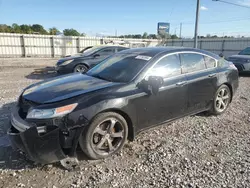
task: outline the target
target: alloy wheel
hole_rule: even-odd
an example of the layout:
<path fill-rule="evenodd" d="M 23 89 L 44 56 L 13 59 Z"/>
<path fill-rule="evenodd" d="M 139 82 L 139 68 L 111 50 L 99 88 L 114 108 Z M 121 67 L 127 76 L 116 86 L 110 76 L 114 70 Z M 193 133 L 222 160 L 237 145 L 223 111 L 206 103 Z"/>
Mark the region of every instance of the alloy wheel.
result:
<path fill-rule="evenodd" d="M 93 149 L 97 154 L 102 155 L 108 155 L 115 152 L 119 147 L 125 138 L 125 132 L 121 122 L 118 120 L 114 118 L 108 118 L 100 123 L 95 129 L 92 136 L 92 145 Z"/>
<path fill-rule="evenodd" d="M 218 93 L 216 97 L 215 103 L 215 107 L 218 112 L 222 112 L 225 111 L 229 104 L 230 100 L 230 91 L 226 88 L 221 88 Z"/>
<path fill-rule="evenodd" d="M 87 69 L 85 65 L 78 65 L 74 68 L 74 72 L 76 72 L 83 73 L 87 71 Z"/>

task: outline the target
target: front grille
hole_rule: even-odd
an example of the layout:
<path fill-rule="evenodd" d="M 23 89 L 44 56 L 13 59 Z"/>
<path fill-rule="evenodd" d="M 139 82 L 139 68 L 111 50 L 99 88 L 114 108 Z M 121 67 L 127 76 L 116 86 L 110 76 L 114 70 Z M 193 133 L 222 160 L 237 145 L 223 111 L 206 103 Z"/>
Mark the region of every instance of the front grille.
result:
<path fill-rule="evenodd" d="M 31 101 L 27 100 L 22 97 L 20 97 L 19 100 L 19 114 L 22 119 L 26 119 L 27 114 L 30 108 L 37 106 L 38 104 Z"/>

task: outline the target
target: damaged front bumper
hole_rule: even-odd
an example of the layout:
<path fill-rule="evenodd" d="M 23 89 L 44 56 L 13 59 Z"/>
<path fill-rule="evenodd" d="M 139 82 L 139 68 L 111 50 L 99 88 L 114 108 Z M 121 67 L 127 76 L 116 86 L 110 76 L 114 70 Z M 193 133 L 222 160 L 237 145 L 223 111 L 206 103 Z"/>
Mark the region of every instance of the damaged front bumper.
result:
<path fill-rule="evenodd" d="M 45 164 L 55 162 L 67 158 L 62 148 L 60 137 L 61 139 L 60 131 L 59 127 L 55 126 L 50 126 L 38 127 L 29 123 L 25 121 L 19 116 L 18 112 L 18 108 L 12 112 L 11 117 L 11 126 L 8 131 L 8 134 L 11 141 L 13 147 L 19 149 L 27 154 L 30 160 Z"/>

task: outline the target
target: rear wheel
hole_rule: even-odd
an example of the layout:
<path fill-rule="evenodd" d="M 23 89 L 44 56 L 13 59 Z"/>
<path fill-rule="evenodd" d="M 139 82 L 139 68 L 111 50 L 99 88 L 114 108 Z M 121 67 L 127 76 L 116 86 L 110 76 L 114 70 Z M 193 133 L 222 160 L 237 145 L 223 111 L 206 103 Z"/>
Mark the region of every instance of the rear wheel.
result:
<path fill-rule="evenodd" d="M 75 72 L 84 73 L 88 71 L 88 67 L 82 64 L 79 64 L 75 66 L 73 72 Z"/>
<path fill-rule="evenodd" d="M 127 138 L 128 132 L 127 124 L 125 119 L 120 115 L 116 113 L 112 112 L 108 112 L 106 113 L 102 113 L 97 115 L 92 122 L 88 128 L 84 130 L 80 137 L 79 142 L 81 148 L 86 155 L 91 159 L 100 159 L 108 157 L 117 152 L 121 150 L 125 143 Z"/>
<path fill-rule="evenodd" d="M 227 85 L 223 85 L 219 87 L 215 95 L 212 108 L 210 111 L 210 113 L 215 115 L 219 115 L 225 112 L 229 106 L 231 99 L 232 95 L 230 90 L 228 86 Z"/>

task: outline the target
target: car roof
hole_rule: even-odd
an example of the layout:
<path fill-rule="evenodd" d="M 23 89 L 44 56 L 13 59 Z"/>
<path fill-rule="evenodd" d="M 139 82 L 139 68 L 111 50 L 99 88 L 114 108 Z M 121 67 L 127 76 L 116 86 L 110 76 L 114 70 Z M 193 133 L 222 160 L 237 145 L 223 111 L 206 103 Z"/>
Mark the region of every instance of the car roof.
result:
<path fill-rule="evenodd" d="M 211 56 L 214 58 L 218 59 L 219 57 L 219 56 L 213 53 L 206 51 L 198 49 L 193 48 L 179 47 L 174 47 L 170 46 L 172 47 L 152 47 L 140 48 L 136 48 L 125 50 L 118 53 L 133 53 L 135 54 L 148 56 L 153 57 L 160 54 L 164 54 L 178 52 L 189 51 L 206 54 L 206 55 Z"/>
<path fill-rule="evenodd" d="M 97 45 L 92 47 L 96 47 L 102 48 L 113 47 L 119 47 L 120 49 L 120 47 L 124 48 L 128 48 L 128 47 L 120 45 Z"/>

